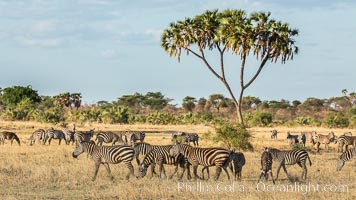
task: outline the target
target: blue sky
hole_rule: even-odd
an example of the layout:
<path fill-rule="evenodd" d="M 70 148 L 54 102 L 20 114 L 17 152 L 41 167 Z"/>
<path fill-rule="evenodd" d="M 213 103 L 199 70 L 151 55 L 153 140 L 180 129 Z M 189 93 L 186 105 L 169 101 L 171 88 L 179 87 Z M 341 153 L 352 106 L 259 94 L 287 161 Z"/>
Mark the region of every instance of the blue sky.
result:
<path fill-rule="evenodd" d="M 290 24 L 290 26 L 299 30 L 299 35 L 296 39 L 301 52 L 292 60 L 283 65 L 269 63 L 254 83 L 246 91 L 246 95 L 258 96 L 263 100 L 279 100 L 283 98 L 289 100 L 304 100 L 308 97 L 327 98 L 341 95 L 341 90 L 346 89 L 350 92 L 355 92 L 356 88 L 356 22 L 356 1 L 350 0 L 339 1 L 335 0 L 301 0 L 297 1 L 283 0 L 256 1 L 248 0 L 138 0 L 132 1 L 110 0 L 0 0 L 0 88 L 18 85 L 31 85 L 43 95 L 54 95 L 64 92 L 82 92 L 84 102 L 91 103 L 101 100 L 111 101 L 125 94 L 154 92 L 159 91 L 179 104 L 185 96 L 206 97 L 214 93 L 220 93 L 229 96 L 225 88 L 208 70 L 201 61 L 191 55 L 182 55 L 181 62 L 169 57 L 160 46 L 160 37 L 162 30 L 168 27 L 169 23 L 199 14 L 209 9 L 243 9 L 250 13 L 257 11 L 270 11 L 273 18 Z M 235 92 L 239 93 L 238 80 L 239 58 L 232 56 L 227 59 L 228 78 Z M 251 63 L 251 72 L 256 69 Z"/>

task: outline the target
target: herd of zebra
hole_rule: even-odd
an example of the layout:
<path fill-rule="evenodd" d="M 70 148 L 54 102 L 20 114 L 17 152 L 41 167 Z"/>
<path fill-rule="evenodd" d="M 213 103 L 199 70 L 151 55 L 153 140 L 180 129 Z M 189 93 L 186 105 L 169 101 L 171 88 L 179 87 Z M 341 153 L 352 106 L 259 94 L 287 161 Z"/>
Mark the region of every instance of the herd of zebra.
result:
<path fill-rule="evenodd" d="M 144 142 L 146 136 L 145 132 L 123 131 L 101 131 L 95 132 L 95 128 L 88 131 L 76 131 L 74 126 L 72 130 L 65 128 L 61 130 L 56 130 L 52 128 L 46 130 L 40 129 L 34 131 L 28 139 L 28 145 L 32 145 L 36 143 L 46 144 L 50 144 L 53 139 L 58 140 L 59 146 L 63 139 L 68 146 L 71 143 L 76 145 L 72 155 L 76 159 L 81 153 L 87 153 L 94 160 L 95 168 L 93 182 L 96 178 L 99 168 L 102 163 L 113 180 L 109 165 L 123 162 L 128 169 L 127 179 L 134 175 L 134 168 L 132 164 L 132 160 L 136 160 L 138 167 L 138 174 L 135 178 L 141 178 L 145 176 L 149 167 L 151 167 L 151 175 L 155 175 L 165 178 L 166 176 L 164 165 L 175 165 L 174 173 L 168 177 L 171 178 L 177 173 L 179 166 L 183 172 L 177 177 L 180 181 L 186 171 L 188 179 L 205 179 L 203 171 L 207 171 L 207 179 L 210 179 L 209 167 L 216 166 L 216 172 L 213 180 L 218 180 L 223 169 L 230 181 L 229 168 L 234 176 L 234 180 L 241 179 L 242 169 L 246 162 L 244 154 L 223 148 L 206 148 L 198 147 L 199 134 L 194 133 L 176 132 L 172 134 L 173 145 L 154 145 Z M 261 172 L 258 183 L 263 176 L 267 182 L 269 174 L 272 178 L 273 184 L 278 178 L 281 167 L 291 181 L 285 165 L 291 165 L 298 164 L 303 170 L 302 175 L 302 179 L 307 179 L 307 168 L 306 161 L 308 160 L 311 167 L 312 163 L 307 151 L 303 149 L 289 150 L 282 150 L 265 147 L 262 152 L 261 159 Z M 356 156 L 356 137 L 350 133 L 346 133 L 338 137 L 332 132 L 327 135 L 322 135 L 315 132 L 304 132 L 299 135 L 293 135 L 288 131 L 287 136 L 290 145 L 300 143 L 305 146 L 307 140 L 309 140 L 311 145 L 317 144 L 318 153 L 320 144 L 325 144 L 325 148 L 332 142 L 339 143 L 338 151 L 344 152 L 339 157 L 336 170 L 340 171 L 345 162 Z M 4 131 L 0 133 L 0 144 L 4 144 L 4 140 L 10 140 L 12 144 L 15 139 L 20 146 L 20 141 L 16 134 L 12 132 Z M 272 164 L 274 160 L 278 163 L 277 172 L 275 179 L 273 178 L 272 169 Z M 271 139 L 277 139 L 278 131 L 272 129 L 271 134 Z M 198 165 L 204 166 L 201 170 L 201 176 L 198 175 Z M 159 165 L 159 175 L 155 171 L 155 165 Z M 103 146 L 103 143 L 111 143 L 111 146 Z M 191 176 L 190 169 L 191 165 L 193 169 L 193 176 Z M 353 149 L 348 149 L 349 144 L 353 146 Z M 141 154 L 143 158 L 141 162 L 139 158 Z M 96 136 L 95 142 L 91 139 Z M 193 147 L 189 144 L 193 141 Z"/>

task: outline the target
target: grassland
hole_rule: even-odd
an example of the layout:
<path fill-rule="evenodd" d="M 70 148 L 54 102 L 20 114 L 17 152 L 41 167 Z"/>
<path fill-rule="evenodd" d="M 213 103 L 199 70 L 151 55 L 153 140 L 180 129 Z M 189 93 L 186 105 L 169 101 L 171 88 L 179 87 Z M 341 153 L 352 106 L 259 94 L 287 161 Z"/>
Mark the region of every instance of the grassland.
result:
<path fill-rule="evenodd" d="M 76 159 L 72 158 L 73 145 L 58 145 L 57 141 L 52 141 L 51 145 L 42 145 L 26 146 L 27 138 L 36 128 L 49 128 L 50 124 L 42 124 L 34 122 L 0 122 L 0 130 L 9 130 L 17 133 L 23 145 L 19 146 L 15 143 L 11 146 L 9 141 L 5 141 L 5 145 L 0 146 L 0 199 L 336 199 L 356 199 L 355 179 L 356 171 L 354 161 L 347 162 L 341 172 L 336 172 L 337 150 L 336 144 L 332 144 L 329 150 L 322 149 L 321 153 L 317 153 L 312 149 L 309 154 L 313 163 L 311 168 L 308 164 L 308 177 L 306 181 L 299 180 L 302 170 L 296 165 L 287 167 L 288 172 L 293 176 L 294 183 L 289 182 L 282 169 L 280 173 L 280 180 L 274 189 L 270 181 L 264 183 L 269 188 L 263 188 L 263 184 L 256 185 L 260 172 L 260 153 L 263 146 L 270 146 L 285 149 L 290 149 L 286 140 L 286 132 L 312 131 L 314 130 L 321 133 L 327 133 L 330 129 L 300 127 L 296 128 L 276 127 L 280 133 L 277 140 L 270 140 L 270 128 L 251 128 L 250 130 L 253 136 L 252 140 L 255 150 L 254 152 L 244 152 L 247 162 L 243 169 L 242 181 L 228 181 L 226 176 L 223 172 L 219 181 L 189 181 L 184 178 L 183 182 L 178 182 L 176 177 L 169 180 L 161 180 L 148 174 L 145 178 L 138 180 L 132 176 L 129 181 L 124 180 L 127 170 L 123 164 L 111 165 L 112 173 L 116 179 L 111 181 L 104 167 L 100 167 L 96 182 L 91 181 L 94 170 L 94 164 L 85 154 L 81 155 Z M 202 135 L 209 132 L 214 133 L 213 128 L 201 125 L 191 126 L 160 126 L 138 125 L 131 126 L 94 124 L 77 127 L 78 130 L 89 130 L 89 128 L 96 128 L 96 130 L 136 130 L 157 131 L 157 133 L 148 133 L 145 140 L 153 144 L 171 144 L 169 131 L 181 131 L 196 132 Z M 203 138 L 199 141 L 202 147 L 216 146 L 224 146 Z M 347 131 L 352 131 L 355 135 L 355 130 L 341 129 L 333 129 L 337 136 Z M 165 166 L 167 174 L 172 174 L 173 166 Z M 137 162 L 133 162 L 136 175 L 137 171 Z M 212 168 L 211 172 L 213 176 L 216 170 Z M 272 173 L 276 174 L 276 164 Z"/>

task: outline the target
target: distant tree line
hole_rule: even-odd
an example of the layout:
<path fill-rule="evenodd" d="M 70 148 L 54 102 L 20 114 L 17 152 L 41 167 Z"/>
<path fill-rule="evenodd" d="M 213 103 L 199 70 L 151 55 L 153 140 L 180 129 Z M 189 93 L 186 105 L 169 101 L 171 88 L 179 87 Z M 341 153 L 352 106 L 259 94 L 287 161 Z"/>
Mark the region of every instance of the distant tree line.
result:
<path fill-rule="evenodd" d="M 182 108 L 169 103 L 174 99 L 165 97 L 161 92 L 149 92 L 145 94 L 136 93 L 119 97 L 115 102 L 99 101 L 95 104 L 87 105 L 82 105 L 82 97 L 81 93 L 72 93 L 66 92 L 53 96 L 42 96 L 30 86 L 15 86 L 1 89 L 0 90 L 0 117 L 4 120 L 32 120 L 41 122 L 58 123 L 64 124 L 73 122 L 80 123 L 100 123 L 123 124 L 145 123 L 152 124 L 205 124 L 216 123 L 223 120 L 233 122 L 236 118 L 236 107 L 232 99 L 228 98 L 221 94 L 212 94 L 207 98 L 197 98 L 189 96 L 185 97 L 182 101 Z M 342 96 L 325 99 L 320 99 L 311 97 L 302 102 L 298 100 L 291 101 L 285 100 L 275 100 L 263 101 L 257 97 L 247 96 L 243 97 L 241 105 L 243 113 L 244 120 L 248 126 L 272 126 L 276 125 L 297 126 L 311 126 L 338 127 L 342 128 L 347 127 L 353 128 L 356 127 L 356 96 L 355 92 L 349 93 L 343 89 Z"/>

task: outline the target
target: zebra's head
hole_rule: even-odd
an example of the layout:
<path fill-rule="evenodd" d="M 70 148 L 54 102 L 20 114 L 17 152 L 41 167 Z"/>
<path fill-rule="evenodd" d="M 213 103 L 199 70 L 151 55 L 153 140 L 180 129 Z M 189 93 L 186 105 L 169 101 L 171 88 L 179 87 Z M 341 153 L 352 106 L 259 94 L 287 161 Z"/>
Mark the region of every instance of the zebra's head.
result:
<path fill-rule="evenodd" d="M 291 136 L 290 132 L 288 130 L 287 134 L 287 138 L 285 139 L 289 139 Z"/>
<path fill-rule="evenodd" d="M 77 141 L 75 147 L 75 148 L 72 154 L 73 158 L 77 158 L 78 156 L 84 152 L 84 147 L 82 143 L 83 142 Z"/>
<path fill-rule="evenodd" d="M 172 147 L 169 151 L 170 156 L 172 157 L 176 157 L 180 152 L 180 144 L 176 143 L 176 144 L 172 146 Z"/>
<path fill-rule="evenodd" d="M 138 170 L 138 174 L 137 178 L 142 178 L 146 175 L 148 166 L 145 165 L 145 164 L 141 164 L 143 165 L 140 165 Z"/>

